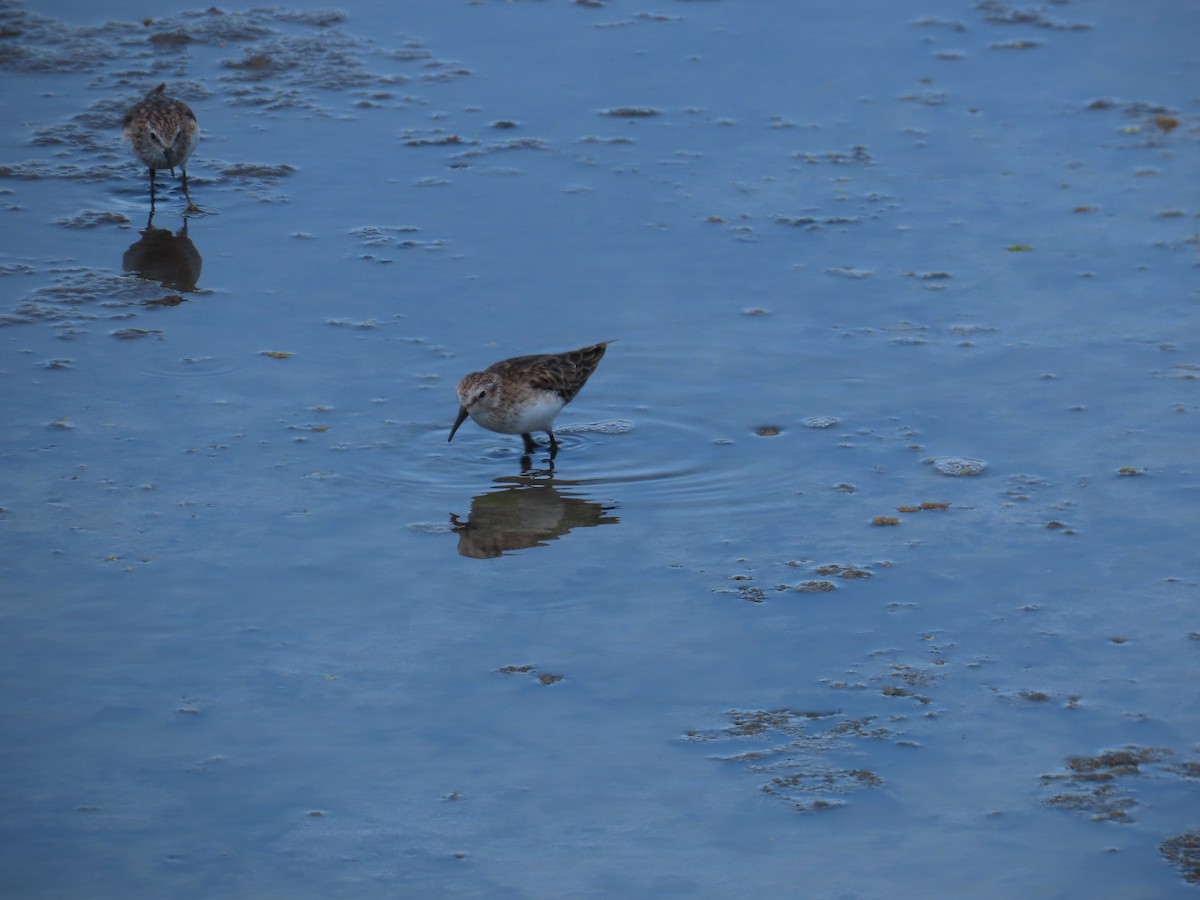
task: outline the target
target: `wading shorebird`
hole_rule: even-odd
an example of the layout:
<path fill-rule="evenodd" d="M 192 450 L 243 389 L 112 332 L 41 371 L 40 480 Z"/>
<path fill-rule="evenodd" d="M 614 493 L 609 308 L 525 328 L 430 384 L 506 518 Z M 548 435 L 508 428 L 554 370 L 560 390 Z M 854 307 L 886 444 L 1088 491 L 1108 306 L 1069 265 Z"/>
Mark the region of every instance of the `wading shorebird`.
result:
<path fill-rule="evenodd" d="M 173 177 L 176 165 L 181 169 L 181 181 L 188 211 L 198 211 L 198 207 L 191 200 L 187 183 L 186 162 L 196 145 L 199 135 L 199 128 L 193 111 L 184 102 L 165 95 L 165 83 L 157 86 L 125 114 L 122 127 L 123 137 L 129 144 L 135 156 L 149 168 L 152 208 L 154 204 L 156 170 L 169 169 Z"/>
<path fill-rule="evenodd" d="M 526 453 L 532 453 L 537 447 L 531 432 L 544 431 L 549 437 L 551 459 L 557 454 L 558 445 L 551 427 L 555 417 L 581 390 L 604 355 L 610 340 L 569 352 L 515 357 L 497 362 L 483 371 L 470 373 L 461 379 L 456 390 L 461 409 L 448 437 L 449 442 L 468 416 L 484 428 L 501 433 L 522 435 Z"/>

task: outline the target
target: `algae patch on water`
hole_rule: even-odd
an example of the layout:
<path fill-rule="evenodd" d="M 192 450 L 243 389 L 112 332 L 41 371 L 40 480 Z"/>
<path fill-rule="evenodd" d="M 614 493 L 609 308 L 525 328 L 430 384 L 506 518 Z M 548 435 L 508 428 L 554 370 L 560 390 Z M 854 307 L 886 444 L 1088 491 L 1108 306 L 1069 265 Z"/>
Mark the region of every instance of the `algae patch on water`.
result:
<path fill-rule="evenodd" d="M 879 774 L 860 765 L 843 764 L 842 756 L 856 756 L 855 742 L 890 739 L 894 733 L 889 728 L 873 725 L 871 716 L 854 718 L 837 711 L 783 709 L 765 710 L 731 710 L 725 714 L 729 724 L 719 728 L 689 731 L 684 737 L 686 742 L 727 747 L 735 752 L 711 757 L 719 761 L 741 763 L 751 775 L 767 777 L 759 786 L 760 792 L 788 802 L 799 812 L 817 812 L 843 806 L 848 796 L 863 790 L 881 786 L 885 781 Z"/>
<path fill-rule="evenodd" d="M 1200 768 L 1200 764 L 1193 761 L 1171 764 L 1165 764 L 1175 753 L 1170 748 L 1129 745 L 1119 749 L 1104 751 L 1094 755 L 1069 757 L 1065 764 L 1065 771 L 1041 775 L 1043 785 L 1063 785 L 1067 788 L 1042 801 L 1048 806 L 1087 815 L 1094 821 L 1130 823 L 1136 820 L 1131 812 L 1141 804 L 1133 795 L 1139 777 L 1150 777 L 1157 780 L 1166 777 L 1187 778 L 1193 767 Z"/>

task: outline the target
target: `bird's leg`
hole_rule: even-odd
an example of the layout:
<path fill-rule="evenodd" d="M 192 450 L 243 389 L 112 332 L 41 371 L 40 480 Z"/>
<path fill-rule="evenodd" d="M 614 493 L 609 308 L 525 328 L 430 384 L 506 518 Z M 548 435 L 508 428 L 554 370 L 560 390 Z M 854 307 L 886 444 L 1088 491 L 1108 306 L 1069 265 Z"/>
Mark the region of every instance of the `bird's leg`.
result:
<path fill-rule="evenodd" d="M 153 167 L 148 167 L 150 180 L 151 214 L 153 215 L 155 203 L 155 188 L 156 182 L 155 171 Z"/>
<path fill-rule="evenodd" d="M 181 165 L 181 181 L 184 194 L 187 201 L 187 212 L 198 212 L 199 208 L 191 199 L 188 189 L 186 167 Z"/>
<path fill-rule="evenodd" d="M 526 453 L 532 453 L 536 450 L 537 446 L 536 442 L 529 433 L 523 433 L 522 436 Z"/>
<path fill-rule="evenodd" d="M 552 430 L 547 429 L 547 433 L 550 441 L 550 459 L 552 460 L 556 457 L 558 450 L 558 444 Z"/>

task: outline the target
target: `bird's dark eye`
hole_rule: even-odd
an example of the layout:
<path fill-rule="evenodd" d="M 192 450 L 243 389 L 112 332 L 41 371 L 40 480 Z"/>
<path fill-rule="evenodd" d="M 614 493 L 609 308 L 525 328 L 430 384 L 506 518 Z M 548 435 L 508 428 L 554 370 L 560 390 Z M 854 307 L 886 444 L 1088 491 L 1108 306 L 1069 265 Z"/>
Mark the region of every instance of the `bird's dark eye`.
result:
<path fill-rule="evenodd" d="M 477 398 L 478 399 L 482 399 L 487 395 L 487 391 L 488 390 L 484 389 L 478 393 Z"/>

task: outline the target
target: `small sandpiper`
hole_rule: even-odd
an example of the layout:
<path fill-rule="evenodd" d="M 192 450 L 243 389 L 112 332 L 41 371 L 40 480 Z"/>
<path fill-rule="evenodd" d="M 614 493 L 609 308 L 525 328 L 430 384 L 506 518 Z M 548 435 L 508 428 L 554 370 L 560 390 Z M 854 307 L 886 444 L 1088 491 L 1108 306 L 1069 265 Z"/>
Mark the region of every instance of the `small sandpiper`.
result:
<path fill-rule="evenodd" d="M 549 437 L 551 459 L 557 454 L 558 445 L 551 427 L 555 417 L 581 390 L 606 352 L 607 341 L 564 353 L 523 356 L 502 360 L 482 371 L 469 374 L 462 378 L 456 389 L 461 408 L 449 436 L 448 442 L 468 416 L 484 428 L 504 434 L 521 434 L 526 453 L 531 453 L 538 447 L 530 433 L 543 430 Z"/>
<path fill-rule="evenodd" d="M 199 128 L 193 111 L 183 102 L 165 95 L 165 84 L 159 84 L 125 114 L 123 122 L 123 137 L 130 145 L 133 152 L 149 169 L 152 207 L 154 200 L 156 170 L 169 169 L 173 177 L 175 167 L 180 166 L 182 187 L 188 204 L 187 209 L 194 212 L 199 209 L 191 200 L 187 184 L 186 161 L 195 147 L 199 136 Z"/>

